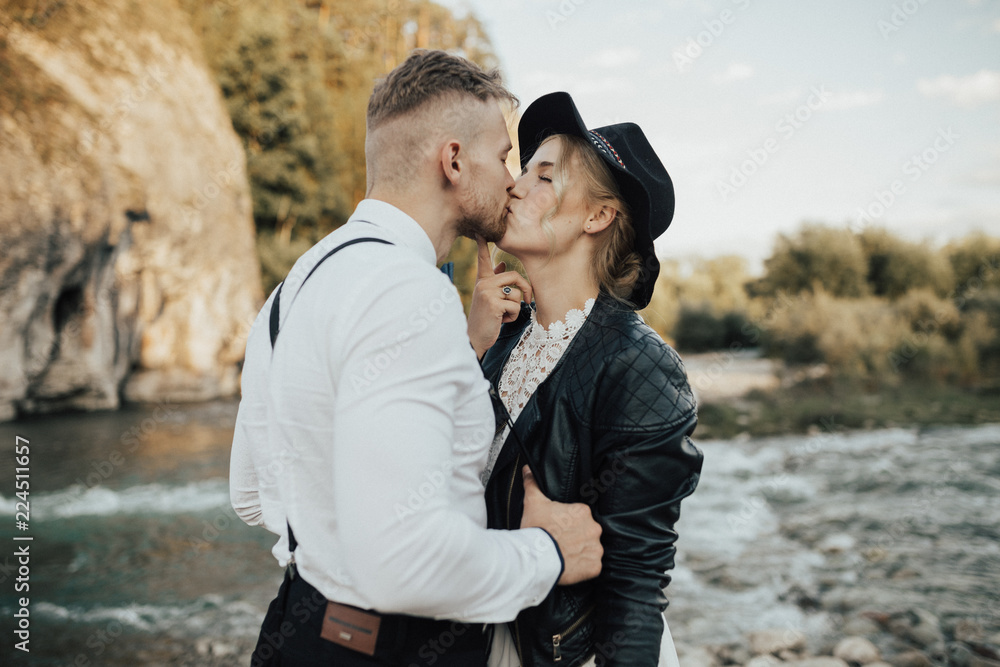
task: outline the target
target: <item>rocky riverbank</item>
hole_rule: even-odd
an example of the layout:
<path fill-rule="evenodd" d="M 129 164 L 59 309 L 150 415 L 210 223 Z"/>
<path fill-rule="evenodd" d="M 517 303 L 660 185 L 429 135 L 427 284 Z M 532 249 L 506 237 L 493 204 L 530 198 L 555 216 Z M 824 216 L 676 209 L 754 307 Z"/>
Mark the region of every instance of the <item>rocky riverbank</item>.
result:
<path fill-rule="evenodd" d="M 1000 425 L 839 431 L 832 429 L 808 435 L 697 441 L 705 453 L 705 470 L 697 492 L 684 501 L 667 616 L 684 667 L 807 665 L 997 667 L 1000 644 L 1000 508 L 996 503 L 1000 473 Z M 44 639 L 32 653 L 35 664 L 167 665 L 246 666 L 264 612 L 277 589 L 280 573 L 270 553 L 274 535 L 242 524 L 229 507 L 227 473 L 236 403 L 217 403 L 82 414 L 69 414 L 0 425 L 0 442 L 14 443 L 16 433 L 32 440 L 32 528 L 39 557 L 31 575 L 40 592 L 32 601 L 32 634 Z M 0 495 L 0 507 L 10 521 L 0 522 L 0 539 L 12 538 L 16 498 Z M 135 434 L 134 448 L 109 458 L 124 434 Z M 0 489 L 12 488 L 12 469 L 0 469 Z"/>
<path fill-rule="evenodd" d="M 865 612 L 847 617 L 838 631 L 840 638 L 825 640 L 812 649 L 810 639 L 802 632 L 792 629 L 771 629 L 748 633 L 741 642 L 693 647 L 677 642 L 681 667 L 723 667 L 729 665 L 749 667 L 773 667 L 779 665 L 794 667 L 928 667 L 936 665 L 951 667 L 1000 667 L 1000 632 L 987 637 L 983 625 L 974 618 L 961 619 L 952 625 L 944 626 L 934 614 L 922 609 L 910 609 L 891 613 Z"/>

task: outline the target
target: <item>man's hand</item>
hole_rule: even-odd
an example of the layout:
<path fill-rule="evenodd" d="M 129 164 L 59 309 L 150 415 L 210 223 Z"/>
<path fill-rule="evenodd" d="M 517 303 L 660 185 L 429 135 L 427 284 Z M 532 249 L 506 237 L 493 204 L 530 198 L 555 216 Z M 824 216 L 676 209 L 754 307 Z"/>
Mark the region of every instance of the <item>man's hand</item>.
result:
<path fill-rule="evenodd" d="M 519 315 L 522 296 L 530 303 L 531 295 L 531 287 L 525 278 L 515 271 L 506 271 L 506 264 L 502 262 L 494 268 L 486 241 L 477 236 L 478 252 L 478 266 L 477 277 L 468 320 L 468 335 L 478 357 L 482 358 L 485 353 L 496 341 L 502 324 L 515 321 Z M 503 292 L 505 287 L 509 288 L 507 293 Z"/>
<path fill-rule="evenodd" d="M 543 494 L 528 467 L 524 466 L 522 470 L 525 494 L 521 528 L 540 527 L 550 533 L 556 541 L 564 560 L 564 571 L 558 582 L 559 585 L 568 585 L 594 578 L 600 574 L 603 548 L 600 542 L 601 527 L 593 518 L 589 506 L 582 503 L 567 504 L 550 500 Z"/>

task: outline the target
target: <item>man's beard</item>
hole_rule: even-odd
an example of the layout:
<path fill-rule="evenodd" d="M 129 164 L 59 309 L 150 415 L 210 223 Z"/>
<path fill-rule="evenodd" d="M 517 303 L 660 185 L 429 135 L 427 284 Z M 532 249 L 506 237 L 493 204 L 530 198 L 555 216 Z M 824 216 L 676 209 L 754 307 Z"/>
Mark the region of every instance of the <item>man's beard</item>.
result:
<path fill-rule="evenodd" d="M 506 231 L 506 205 L 496 212 L 494 206 L 483 197 L 480 190 L 471 195 L 469 201 L 461 207 L 457 229 L 460 235 L 473 239 L 478 235 L 488 242 L 496 243 L 503 237 Z"/>

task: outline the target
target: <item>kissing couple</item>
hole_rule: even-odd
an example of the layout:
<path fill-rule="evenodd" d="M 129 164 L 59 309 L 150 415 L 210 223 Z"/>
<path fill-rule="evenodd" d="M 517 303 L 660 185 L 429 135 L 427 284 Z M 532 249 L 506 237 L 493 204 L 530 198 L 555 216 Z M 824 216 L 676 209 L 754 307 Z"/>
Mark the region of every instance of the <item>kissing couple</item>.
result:
<path fill-rule="evenodd" d="M 515 179 L 505 164 L 512 145 L 501 106 L 518 103 L 498 75 L 445 52 L 417 50 L 375 86 L 368 105 L 366 144 L 367 194 L 348 221 L 305 253 L 263 306 L 249 334 L 231 463 L 231 502 L 241 518 L 278 536 L 272 551 L 286 575 L 264 619 L 251 665 L 437 666 L 598 665 L 635 667 L 678 664 L 664 616 L 681 501 L 696 489 L 703 456 L 689 438 L 696 424 L 696 404 L 679 356 L 635 312 L 649 304 L 659 269 L 653 242 L 673 220 L 674 196 L 671 179 L 640 128 L 629 122 L 588 130 L 568 93 L 549 93 L 527 106 L 517 127 L 521 172 Z M 458 235 L 478 239 L 478 274 L 468 317 L 448 274 L 438 269 Z M 518 259 L 527 276 L 494 264 L 488 242 Z"/>

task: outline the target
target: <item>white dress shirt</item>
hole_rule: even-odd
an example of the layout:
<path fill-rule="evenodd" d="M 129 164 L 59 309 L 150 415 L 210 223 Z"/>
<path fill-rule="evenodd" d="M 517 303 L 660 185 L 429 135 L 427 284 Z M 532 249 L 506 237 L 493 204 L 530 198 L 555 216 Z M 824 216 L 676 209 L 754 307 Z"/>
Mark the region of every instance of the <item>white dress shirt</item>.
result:
<path fill-rule="evenodd" d="M 273 294 L 267 300 L 249 333 L 231 464 L 231 500 L 239 516 L 250 525 L 262 525 L 280 537 L 272 552 L 283 566 L 289 560 L 285 522 L 291 522 L 298 544 L 294 557 L 299 574 L 330 600 L 385 612 L 477 622 L 504 622 L 544 599 L 562 572 L 561 558 L 552 539 L 543 530 L 488 530 L 481 478 L 495 427 L 488 388 L 466 334 L 466 320 L 457 290 L 435 266 L 436 252 L 427 234 L 412 218 L 383 201 L 363 200 L 349 221 L 303 255 L 286 278 L 280 300 L 280 334 L 272 354 L 268 323 Z M 345 247 L 321 265 L 303 286 L 302 281 L 323 255 L 345 241 L 361 237 L 384 238 L 395 245 L 367 242 Z"/>

